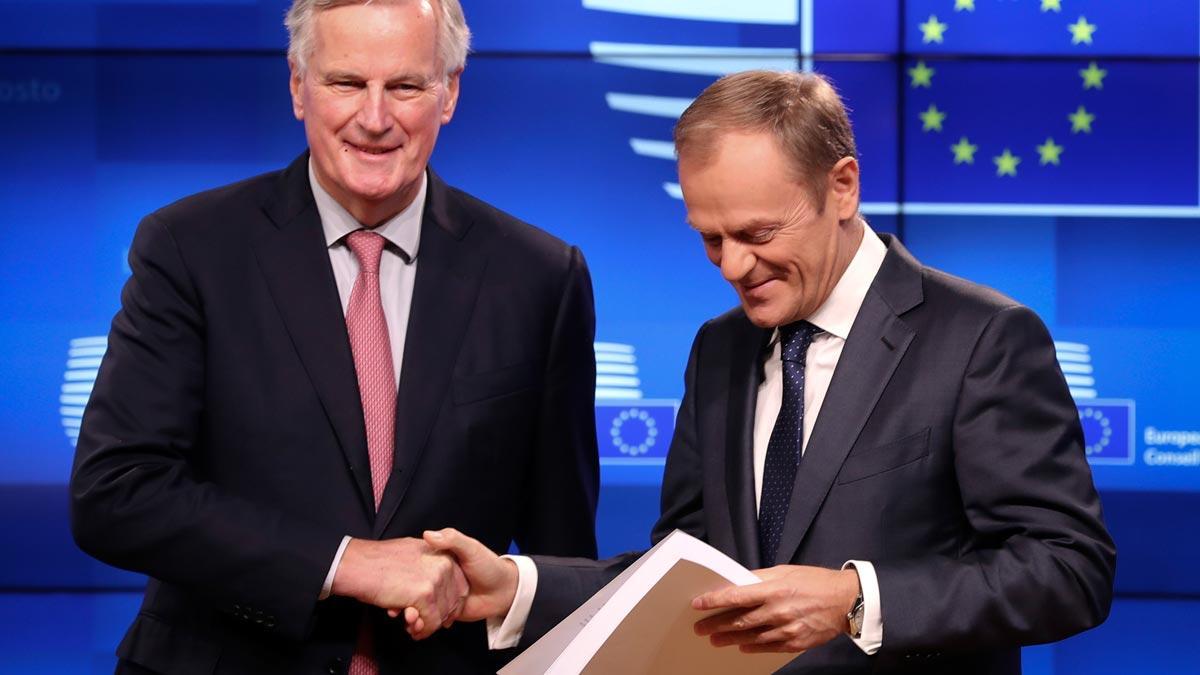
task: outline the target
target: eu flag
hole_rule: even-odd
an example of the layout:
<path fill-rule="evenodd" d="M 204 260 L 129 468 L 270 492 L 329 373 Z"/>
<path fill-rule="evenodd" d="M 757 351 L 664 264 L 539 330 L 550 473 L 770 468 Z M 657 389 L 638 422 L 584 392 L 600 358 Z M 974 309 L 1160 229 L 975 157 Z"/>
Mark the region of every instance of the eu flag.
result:
<path fill-rule="evenodd" d="M 1192 0 L 1105 0 L 1101 2 L 1078 0 L 907 0 L 904 20 L 905 51 L 918 53 L 1095 56 L 1099 55 L 1196 56 L 1200 42 L 1200 4 Z"/>
<path fill-rule="evenodd" d="M 1200 153 L 1198 149 L 1198 67 L 1195 61 L 1122 61 L 1097 57 L 1078 60 L 944 60 L 930 56 L 911 58 L 906 64 L 904 119 L 906 202 L 916 203 L 1079 204 L 1115 206 L 1158 205 L 1196 207 L 1200 200 Z"/>

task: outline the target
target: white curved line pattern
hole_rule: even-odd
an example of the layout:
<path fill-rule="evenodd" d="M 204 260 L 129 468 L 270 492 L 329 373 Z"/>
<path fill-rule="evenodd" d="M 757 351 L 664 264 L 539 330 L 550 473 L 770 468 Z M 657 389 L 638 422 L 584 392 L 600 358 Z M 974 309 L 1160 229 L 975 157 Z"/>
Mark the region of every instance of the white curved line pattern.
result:
<path fill-rule="evenodd" d="M 631 147 L 635 154 L 643 156 L 674 161 L 676 157 L 674 144 L 669 141 L 664 141 L 636 138 L 631 138 L 630 143 Z"/>
<path fill-rule="evenodd" d="M 800 67 L 799 50 L 785 48 L 718 47 L 601 42 L 591 42 L 589 47 L 595 61 L 599 63 L 646 70 L 712 76 L 716 77 L 751 69 L 794 71 Z"/>
<path fill-rule="evenodd" d="M 636 357 L 633 345 L 609 342 L 595 342 L 594 347 L 597 369 L 595 396 L 597 400 L 627 399 L 636 400 L 643 398 L 636 363 Z"/>
<path fill-rule="evenodd" d="M 1091 364 L 1090 347 L 1083 343 L 1060 341 L 1055 341 L 1056 356 L 1069 388 L 1070 394 L 1076 401 L 1094 399 L 1098 397 L 1095 378 L 1092 377 L 1094 370 Z"/>
<path fill-rule="evenodd" d="M 77 441 L 82 418 L 86 404 L 90 396 L 101 361 L 107 347 L 107 336 L 89 336 L 72 339 L 69 344 L 68 352 L 59 399 L 59 412 L 64 432 L 73 445 Z"/>
<path fill-rule="evenodd" d="M 741 0 L 737 2 L 726 0 L 583 0 L 583 6 L 588 9 L 638 15 L 694 20 L 781 25 L 795 25 L 799 23 L 799 7 L 796 0 Z"/>
<path fill-rule="evenodd" d="M 622 112 L 677 119 L 694 99 L 683 97 L 674 97 L 608 92 L 606 96 L 606 102 L 611 109 Z"/>

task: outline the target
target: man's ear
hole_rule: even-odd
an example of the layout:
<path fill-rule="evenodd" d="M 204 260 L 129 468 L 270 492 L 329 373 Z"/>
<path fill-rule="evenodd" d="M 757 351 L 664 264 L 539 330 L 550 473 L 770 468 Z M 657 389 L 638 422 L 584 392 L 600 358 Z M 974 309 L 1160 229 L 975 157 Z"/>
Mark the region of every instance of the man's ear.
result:
<path fill-rule="evenodd" d="M 291 95 L 294 116 L 298 120 L 304 120 L 304 111 L 301 90 L 303 83 L 304 72 L 292 58 L 288 60 L 290 73 L 289 82 L 289 87 Z"/>
<path fill-rule="evenodd" d="M 463 68 L 460 68 L 455 71 L 447 75 L 445 84 L 446 94 L 442 109 L 441 122 L 443 125 L 450 122 L 455 112 L 460 90 L 460 84 Z"/>
<path fill-rule="evenodd" d="M 853 157 L 844 157 L 836 163 L 829 173 L 827 199 L 826 208 L 834 208 L 839 221 L 847 220 L 855 215 L 859 209 L 860 187 L 860 170 L 857 160 Z"/>

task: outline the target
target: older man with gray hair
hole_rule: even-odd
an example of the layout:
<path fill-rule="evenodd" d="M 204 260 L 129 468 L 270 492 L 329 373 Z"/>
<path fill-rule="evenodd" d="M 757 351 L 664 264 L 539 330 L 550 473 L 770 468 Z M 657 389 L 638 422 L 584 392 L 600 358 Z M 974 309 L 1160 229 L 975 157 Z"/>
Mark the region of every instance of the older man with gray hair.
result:
<path fill-rule="evenodd" d="M 131 273 L 84 419 L 71 480 L 71 522 L 79 546 L 100 560 L 150 576 L 142 608 L 118 649 L 118 673 L 484 673 L 496 668 L 483 627 L 454 623 L 468 590 L 458 566 L 418 538 L 427 529 L 454 526 L 502 553 L 515 543 L 523 552 L 595 556 L 594 518 L 598 481 L 594 411 L 594 313 L 588 271 L 579 250 L 445 184 L 427 165 L 441 127 L 453 117 L 470 36 L 458 0 L 340 1 L 297 0 L 286 15 L 294 115 L 304 123 L 309 149 L 285 169 L 183 199 L 144 218 L 130 248 Z"/>

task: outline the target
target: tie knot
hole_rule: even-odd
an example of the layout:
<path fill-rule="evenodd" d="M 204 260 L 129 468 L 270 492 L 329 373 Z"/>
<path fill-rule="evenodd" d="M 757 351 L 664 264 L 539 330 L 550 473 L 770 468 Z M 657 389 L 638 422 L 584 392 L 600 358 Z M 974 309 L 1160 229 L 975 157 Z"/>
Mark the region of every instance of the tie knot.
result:
<path fill-rule="evenodd" d="M 803 362 L 805 354 L 815 334 L 819 333 L 820 329 L 808 322 L 803 320 L 779 327 L 781 342 L 781 359 L 789 361 L 798 361 Z"/>
<path fill-rule="evenodd" d="M 373 274 L 378 274 L 382 251 L 386 242 L 383 236 L 367 230 L 358 230 L 349 234 L 346 239 L 348 245 L 358 259 L 361 271 Z"/>

